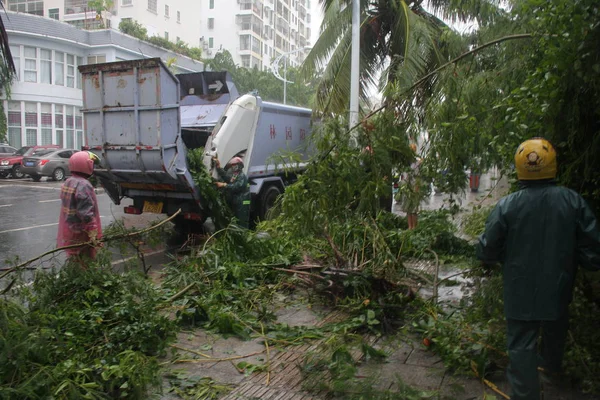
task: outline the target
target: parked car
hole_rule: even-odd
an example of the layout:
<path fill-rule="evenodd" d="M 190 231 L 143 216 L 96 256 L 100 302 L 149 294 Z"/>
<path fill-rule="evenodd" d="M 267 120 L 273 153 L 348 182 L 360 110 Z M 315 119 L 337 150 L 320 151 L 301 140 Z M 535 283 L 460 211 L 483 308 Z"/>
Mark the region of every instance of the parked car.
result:
<path fill-rule="evenodd" d="M 0 143 L 0 158 L 1 158 L 12 155 L 13 154 L 18 151 L 17 150 L 17 149 L 7 144 L 4 144 Z"/>
<path fill-rule="evenodd" d="M 35 181 L 39 181 L 44 176 L 50 177 L 56 181 L 60 181 L 64 180 L 66 176 L 70 174 L 68 163 L 71 156 L 79 150 L 73 149 L 61 149 L 57 150 L 53 149 L 46 149 L 44 150 L 40 150 L 29 157 L 24 157 L 22 163 L 21 172 L 30 176 Z"/>
<path fill-rule="evenodd" d="M 0 178 L 5 178 L 10 175 L 14 178 L 23 178 L 25 175 L 21 171 L 22 157 L 31 156 L 37 151 L 47 149 L 60 149 L 61 147 L 57 145 L 37 145 L 35 146 L 25 146 L 16 151 L 14 154 L 0 158 Z"/>

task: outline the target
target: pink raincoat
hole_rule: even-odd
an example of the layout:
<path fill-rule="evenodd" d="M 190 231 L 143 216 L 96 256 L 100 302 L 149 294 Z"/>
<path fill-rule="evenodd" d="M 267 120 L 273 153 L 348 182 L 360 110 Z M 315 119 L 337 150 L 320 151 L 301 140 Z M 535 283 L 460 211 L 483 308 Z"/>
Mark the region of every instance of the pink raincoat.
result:
<path fill-rule="evenodd" d="M 87 179 L 78 175 L 74 175 L 65 181 L 62 187 L 60 196 L 61 202 L 57 240 L 57 246 L 61 247 L 89 241 L 89 233 L 93 231 L 97 232 L 97 239 L 102 238 L 102 230 L 96 195 L 93 187 Z M 91 246 L 72 249 L 66 251 L 69 256 L 78 255 L 86 255 L 94 259 L 97 250 Z"/>

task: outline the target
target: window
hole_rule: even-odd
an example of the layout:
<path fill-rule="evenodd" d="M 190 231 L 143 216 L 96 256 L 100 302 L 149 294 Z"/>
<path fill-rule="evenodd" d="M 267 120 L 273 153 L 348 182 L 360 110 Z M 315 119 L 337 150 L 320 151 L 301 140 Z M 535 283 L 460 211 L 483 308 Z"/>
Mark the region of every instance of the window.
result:
<path fill-rule="evenodd" d="M 248 68 L 250 67 L 250 55 L 242 55 L 241 57 L 242 65 L 243 67 Z"/>
<path fill-rule="evenodd" d="M 180 23 L 181 21 L 181 12 L 179 11 L 177 11 L 177 23 Z"/>
<path fill-rule="evenodd" d="M 64 144 L 64 130 L 63 132 L 64 124 L 64 105 L 55 105 L 55 118 L 56 140 L 56 144 L 62 147 Z"/>
<path fill-rule="evenodd" d="M 8 139 L 11 145 L 18 148 L 22 147 L 21 131 L 22 127 L 21 120 L 22 122 L 21 109 L 21 103 L 14 101 L 8 101 Z"/>
<path fill-rule="evenodd" d="M 121 3 L 122 6 L 131 6 L 132 4 L 132 0 L 122 0 Z"/>
<path fill-rule="evenodd" d="M 260 54 L 261 52 L 261 42 L 256 37 L 252 37 L 252 52 Z"/>
<path fill-rule="evenodd" d="M 208 28 L 210 29 L 214 29 L 214 18 L 208 18 Z"/>
<path fill-rule="evenodd" d="M 67 57 L 67 72 L 66 76 L 67 76 L 66 82 L 67 82 L 66 86 L 72 88 L 76 87 L 75 86 L 75 56 L 73 55 L 68 54 Z"/>
<path fill-rule="evenodd" d="M 94 55 L 92 56 L 88 56 L 87 59 L 87 64 L 92 64 L 105 63 L 106 61 L 106 56 L 104 55 Z"/>
<path fill-rule="evenodd" d="M 214 9 L 214 0 L 209 0 L 209 9 Z"/>
<path fill-rule="evenodd" d="M 21 63 L 20 50 L 20 46 L 10 46 L 10 50 L 12 55 L 15 66 L 16 72 L 16 81 L 20 80 L 21 70 L 20 72 Z"/>
<path fill-rule="evenodd" d="M 59 9 L 57 8 L 52 8 L 54 9 L 49 9 L 48 14 L 49 12 L 49 18 L 57 20 L 59 20 Z"/>
<path fill-rule="evenodd" d="M 37 49 L 33 47 L 24 47 L 25 64 L 24 81 L 27 82 L 37 82 Z"/>
<path fill-rule="evenodd" d="M 164 34 L 164 38 L 167 40 L 169 40 L 169 32 L 165 31 Z"/>
<path fill-rule="evenodd" d="M 27 102 L 25 104 L 25 126 L 28 127 L 36 127 L 38 126 L 37 115 L 37 103 Z"/>
<path fill-rule="evenodd" d="M 44 49 L 40 49 L 40 83 L 52 84 L 52 52 L 51 50 Z"/>
<path fill-rule="evenodd" d="M 209 37 L 209 47 L 210 49 L 214 48 L 214 39 L 213 37 Z"/>
<path fill-rule="evenodd" d="M 43 16 L 44 15 L 43 10 L 44 6 L 43 5 L 43 1 L 37 0 L 39 1 L 31 0 L 15 0 L 10 2 L 9 6 L 9 10 L 12 11 L 22 12 L 36 15 Z"/>
<path fill-rule="evenodd" d="M 48 103 L 41 103 L 41 144 L 44 145 L 53 144 L 52 137 L 52 104 Z"/>
<path fill-rule="evenodd" d="M 239 22 L 241 26 L 241 30 L 250 30 L 252 27 L 252 17 L 249 15 L 244 16 L 240 17 Z"/>
<path fill-rule="evenodd" d="M 250 40 L 250 35 L 241 35 L 240 38 L 240 50 L 249 50 L 250 48 L 251 41 Z"/>
<path fill-rule="evenodd" d="M 55 67 L 54 72 L 55 76 L 54 79 L 54 84 L 63 86 L 64 84 L 64 60 L 65 56 L 64 53 L 60 52 L 55 52 L 55 57 L 54 61 Z"/>
<path fill-rule="evenodd" d="M 165 17 L 169 18 L 170 17 L 169 12 L 169 5 L 166 5 L 165 3 Z"/>
<path fill-rule="evenodd" d="M 25 115 L 26 137 L 26 145 L 37 145 L 37 131 L 38 122 L 37 103 L 27 102 L 25 104 Z"/>
<path fill-rule="evenodd" d="M 148 0 L 148 10 L 152 12 L 157 13 L 157 0 Z"/>

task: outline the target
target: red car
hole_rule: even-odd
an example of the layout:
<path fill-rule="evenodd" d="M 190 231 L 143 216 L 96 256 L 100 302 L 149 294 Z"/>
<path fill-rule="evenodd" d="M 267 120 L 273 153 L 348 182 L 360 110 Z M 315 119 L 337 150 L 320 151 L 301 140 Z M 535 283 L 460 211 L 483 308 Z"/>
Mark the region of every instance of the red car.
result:
<path fill-rule="evenodd" d="M 44 149 L 60 149 L 61 147 L 57 145 L 37 145 L 35 146 L 25 146 L 21 148 L 15 153 L 9 156 L 0 158 L 0 178 L 5 178 L 10 175 L 13 178 L 22 178 L 26 175 L 21 172 L 22 160 L 24 156 L 32 156 L 36 151 Z"/>

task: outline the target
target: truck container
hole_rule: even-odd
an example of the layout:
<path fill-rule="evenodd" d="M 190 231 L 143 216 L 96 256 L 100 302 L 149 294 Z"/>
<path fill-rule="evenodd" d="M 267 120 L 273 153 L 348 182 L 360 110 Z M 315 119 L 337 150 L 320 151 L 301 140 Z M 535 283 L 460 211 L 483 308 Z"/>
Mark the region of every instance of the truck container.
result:
<path fill-rule="evenodd" d="M 102 164 L 95 172 L 113 203 L 119 205 L 124 198 L 132 198 L 133 204 L 125 207 L 125 212 L 138 214 L 145 212 L 172 214 L 181 209 L 180 223 L 193 220 L 198 224 L 210 217 L 199 188 L 195 185 L 187 164 L 186 154 L 189 148 L 205 148 L 204 164 L 210 171 L 213 167 L 212 157 L 217 157 L 224 166 L 234 155 L 244 158 L 244 172 L 249 176 L 252 218 L 264 218 L 276 199 L 303 168 L 309 151 L 308 141 L 311 127 L 311 110 L 262 101 L 258 95 L 250 94 L 240 96 L 228 72 L 207 72 L 173 75 L 159 58 L 80 66 L 83 88 L 83 109 L 87 147 L 101 158 Z"/>

